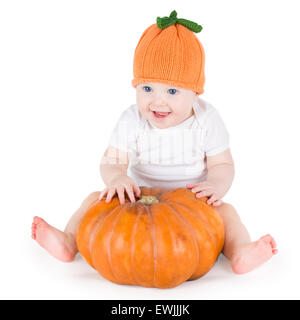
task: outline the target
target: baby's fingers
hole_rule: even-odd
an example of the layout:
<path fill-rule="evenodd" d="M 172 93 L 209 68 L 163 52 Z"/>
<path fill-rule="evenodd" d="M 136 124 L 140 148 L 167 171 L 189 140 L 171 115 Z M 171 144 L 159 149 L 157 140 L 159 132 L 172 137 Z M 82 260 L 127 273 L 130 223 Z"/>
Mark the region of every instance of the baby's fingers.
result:
<path fill-rule="evenodd" d="M 214 194 L 207 200 L 207 204 L 211 204 L 216 201 L 219 200 L 217 196 Z"/>
<path fill-rule="evenodd" d="M 198 192 L 203 191 L 208 189 L 212 189 L 212 186 L 208 185 L 201 185 L 203 184 L 196 186 L 191 189 L 191 191 L 195 193 L 196 192 Z"/>
<path fill-rule="evenodd" d="M 104 189 L 104 190 L 100 192 L 99 199 L 99 200 L 103 200 L 102 199 L 107 192 L 107 188 Z"/>
<path fill-rule="evenodd" d="M 133 187 L 130 185 L 126 186 L 125 187 L 129 198 L 132 203 L 135 202 L 135 199 L 133 191 Z"/>
<path fill-rule="evenodd" d="M 220 198 L 219 200 L 216 200 L 215 203 L 214 201 L 212 205 L 215 206 L 219 206 L 223 204 L 223 202 Z"/>
<path fill-rule="evenodd" d="M 120 203 L 120 204 L 124 204 L 125 202 L 124 192 L 124 188 L 123 186 L 119 186 L 118 188 L 117 186 L 117 191 Z"/>
<path fill-rule="evenodd" d="M 137 198 L 139 198 L 141 195 L 141 191 L 139 187 L 137 185 L 133 184 L 133 189 Z"/>
<path fill-rule="evenodd" d="M 114 195 L 115 194 L 115 190 L 116 189 L 112 188 L 110 189 L 109 190 L 106 198 L 106 202 L 109 203 Z"/>
<path fill-rule="evenodd" d="M 203 197 L 207 197 L 213 194 L 213 191 L 211 190 L 206 190 L 202 191 L 196 194 L 196 197 L 199 198 Z"/>

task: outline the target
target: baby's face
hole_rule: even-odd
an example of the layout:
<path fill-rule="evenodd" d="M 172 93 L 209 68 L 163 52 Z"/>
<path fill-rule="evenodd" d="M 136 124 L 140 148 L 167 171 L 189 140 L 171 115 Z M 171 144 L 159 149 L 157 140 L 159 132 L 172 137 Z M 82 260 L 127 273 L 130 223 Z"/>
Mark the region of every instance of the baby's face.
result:
<path fill-rule="evenodd" d="M 193 91 L 169 85 L 156 82 L 149 82 L 147 83 L 141 83 L 136 86 L 136 102 L 142 115 L 156 127 L 162 129 L 175 126 L 192 116 L 194 113 L 192 106 L 194 102 L 198 99 L 198 95 Z M 169 113 L 165 117 L 160 117 L 156 113 L 157 112 Z"/>

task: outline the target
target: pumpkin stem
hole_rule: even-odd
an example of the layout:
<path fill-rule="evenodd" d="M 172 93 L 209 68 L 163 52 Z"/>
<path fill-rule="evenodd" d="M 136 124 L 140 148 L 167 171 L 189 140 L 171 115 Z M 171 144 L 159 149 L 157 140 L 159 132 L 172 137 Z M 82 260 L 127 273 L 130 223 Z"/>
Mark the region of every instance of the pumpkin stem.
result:
<path fill-rule="evenodd" d="M 143 195 L 142 194 L 141 199 L 140 199 L 136 202 L 140 202 L 145 204 L 148 205 L 154 204 L 159 202 L 159 200 L 154 196 L 150 195 L 146 196 L 147 195 Z"/>

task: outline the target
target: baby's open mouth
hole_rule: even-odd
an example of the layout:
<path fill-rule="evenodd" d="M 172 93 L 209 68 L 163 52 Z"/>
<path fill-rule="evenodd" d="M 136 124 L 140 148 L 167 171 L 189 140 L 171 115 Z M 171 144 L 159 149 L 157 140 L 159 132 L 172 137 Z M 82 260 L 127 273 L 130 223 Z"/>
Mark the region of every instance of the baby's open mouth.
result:
<path fill-rule="evenodd" d="M 160 112 L 152 111 L 155 117 L 158 118 L 164 118 L 168 116 L 171 112 Z"/>

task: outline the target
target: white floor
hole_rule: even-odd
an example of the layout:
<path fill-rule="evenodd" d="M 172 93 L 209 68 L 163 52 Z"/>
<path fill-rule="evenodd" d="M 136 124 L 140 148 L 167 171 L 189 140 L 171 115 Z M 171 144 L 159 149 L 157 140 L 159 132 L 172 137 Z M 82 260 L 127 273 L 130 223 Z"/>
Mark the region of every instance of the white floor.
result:
<path fill-rule="evenodd" d="M 227 260 L 221 255 L 211 271 L 198 280 L 186 282 L 172 289 L 145 288 L 136 286 L 116 285 L 103 278 L 78 255 L 73 263 L 63 263 L 53 258 L 33 241 L 27 232 L 26 237 L 15 242 L 10 247 L 8 238 L 2 254 L 0 284 L 0 299 L 97 299 L 101 300 L 112 299 L 129 300 L 152 299 L 175 299 L 270 299 L 299 299 L 300 295 L 297 288 L 299 284 L 299 261 L 291 262 L 289 258 L 289 249 L 282 246 L 280 252 L 264 265 L 248 274 L 242 275 L 237 275 L 233 273 Z"/>

